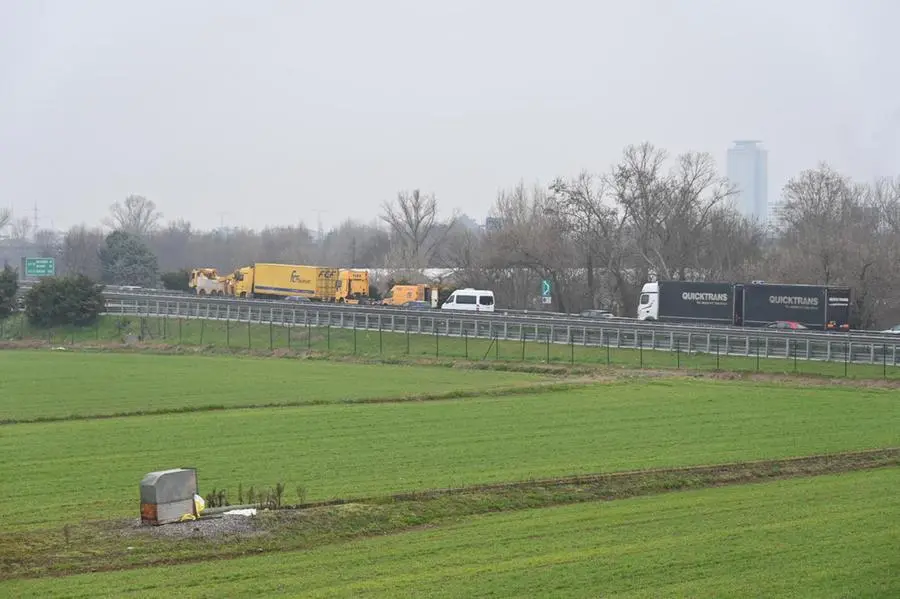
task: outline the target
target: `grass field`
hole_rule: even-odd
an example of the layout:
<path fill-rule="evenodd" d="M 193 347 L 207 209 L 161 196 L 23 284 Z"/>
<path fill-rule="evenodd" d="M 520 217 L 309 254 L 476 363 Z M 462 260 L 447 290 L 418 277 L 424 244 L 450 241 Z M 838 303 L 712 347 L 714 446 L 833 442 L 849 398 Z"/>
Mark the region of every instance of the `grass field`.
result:
<path fill-rule="evenodd" d="M 717 355 L 713 347 L 709 353 L 694 353 L 598 347 L 537 342 L 502 341 L 494 342 L 488 339 L 465 339 L 424 334 L 402 334 L 332 328 L 285 327 L 233 322 L 126 317 L 104 317 L 97 327 L 84 329 L 32 330 L 20 318 L 9 321 L 0 331 L 0 339 L 33 339 L 52 345 L 69 345 L 120 342 L 125 334 L 143 335 L 143 343 L 151 345 L 169 344 L 210 347 L 240 351 L 265 351 L 284 350 L 398 359 L 455 359 L 522 362 L 542 362 L 635 368 L 653 368 L 811 374 L 836 377 L 900 379 L 900 365 L 892 364 L 892 354 L 882 364 L 850 364 L 804 360 L 802 343 L 797 349 L 799 359 L 784 358 L 785 347 L 771 348 L 772 354 L 780 357 L 765 358 L 765 349 L 758 360 L 752 347 L 751 356 Z"/>
<path fill-rule="evenodd" d="M 152 597 L 176 594 L 180 597 L 480 597 L 485 596 L 560 597 L 806 597 L 820 599 L 835 597 L 895 597 L 900 595 L 900 558 L 896 523 L 900 517 L 900 468 L 638 498 L 610 503 L 595 503 L 471 518 L 435 528 L 335 545 L 308 551 L 185 565 L 41 580 L 0 582 L 0 594 L 12 597 Z"/>
<path fill-rule="evenodd" d="M 323 403 L 360 399 L 414 397 L 423 395 L 472 391 L 488 392 L 500 388 L 519 387 L 545 380 L 536 375 L 446 368 L 332 363 L 320 360 L 281 360 L 220 356 L 181 356 L 72 352 L 50 352 L 46 351 L 0 351 L 0 421 L 87 416 L 194 408 Z"/>
<path fill-rule="evenodd" d="M 438 487 L 584 473 L 804 455 L 834 451 L 895 446 L 900 440 L 900 399 L 895 391 L 851 388 L 800 388 L 780 385 L 665 380 L 650 382 L 608 383 L 562 392 L 417 403 L 358 405 L 327 405 L 8 425 L 0 428 L 0 519 L 7 529 L 59 524 L 72 519 L 97 519 L 133 515 L 138 482 L 144 473 L 157 469 L 189 465 L 198 467 L 202 490 L 270 485 L 283 481 L 293 496 L 298 485 L 306 488 L 309 499 L 353 496 Z M 161 364 L 170 357 L 144 356 Z M 110 409 L 98 403 L 92 407 L 101 412 Z M 180 358 L 186 365 L 197 358 Z"/>
<path fill-rule="evenodd" d="M 456 360 L 426 366 L 429 341 L 453 354 L 465 341 L 411 336 L 408 357 L 405 336 L 383 337 L 373 347 L 371 334 L 325 330 L 332 351 L 307 360 L 174 348 L 117 352 L 109 341 L 122 333 L 105 319 L 94 335 L 103 345 L 87 351 L 34 349 L 0 353 L 0 580 L 142 566 L 139 570 L 45 580 L 1 582 L 0 596 L 162 596 L 177 590 L 178 596 L 692 596 L 894 596 L 899 589 L 889 574 L 900 566 L 896 556 L 898 500 L 900 428 L 900 394 L 893 384 L 761 376 L 742 381 L 654 372 L 561 367 L 572 355 L 605 364 L 605 350 L 550 346 L 559 367 L 498 365 L 484 368 Z M 225 487 L 233 504 L 238 492 L 286 484 L 284 503 L 370 497 L 356 504 L 264 513 L 257 522 L 264 535 L 193 538 L 191 523 L 171 537 L 136 529 L 138 482 L 147 471 L 182 466 L 198 467 L 201 494 Z M 492 483 L 513 483 L 582 474 L 577 480 L 532 482 L 460 492 L 385 498 L 391 493 Z M 354 352 L 358 355 L 401 355 L 404 365 L 323 359 Z M 739 465 L 733 463 L 876 448 L 878 452 Z M 488 359 L 515 362 L 513 344 L 492 347 Z M 250 346 L 263 337 L 267 354 L 269 326 L 249 328 Z M 67 346 L 90 343 L 85 331 L 72 331 Z M 672 355 L 647 351 L 643 366 L 666 367 L 652 362 Z M 716 464 L 677 473 L 642 469 Z M 740 484 L 744 486 L 670 493 L 666 491 Z M 599 478 L 584 474 L 641 471 Z M 546 361 L 546 356 L 526 353 L 526 361 Z M 624 363 L 640 354 L 616 353 Z M 736 363 L 720 356 L 720 369 Z M 192 566 L 161 566 L 184 561 Z"/>

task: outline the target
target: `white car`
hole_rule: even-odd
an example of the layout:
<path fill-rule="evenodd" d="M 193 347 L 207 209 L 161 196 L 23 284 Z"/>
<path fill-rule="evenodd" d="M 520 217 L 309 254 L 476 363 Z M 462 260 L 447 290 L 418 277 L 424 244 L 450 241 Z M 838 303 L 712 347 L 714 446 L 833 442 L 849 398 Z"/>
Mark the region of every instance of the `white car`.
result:
<path fill-rule="evenodd" d="M 900 334 L 900 324 L 898 324 L 888 329 L 881 331 L 882 333 L 891 334 Z"/>

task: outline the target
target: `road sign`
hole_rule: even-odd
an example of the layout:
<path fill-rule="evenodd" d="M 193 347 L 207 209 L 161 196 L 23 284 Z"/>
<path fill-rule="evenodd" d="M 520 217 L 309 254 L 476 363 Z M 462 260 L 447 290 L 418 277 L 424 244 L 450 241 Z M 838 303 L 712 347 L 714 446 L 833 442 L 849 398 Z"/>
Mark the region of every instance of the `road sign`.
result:
<path fill-rule="evenodd" d="M 25 258 L 25 275 L 34 277 L 51 276 L 55 276 L 55 260 L 52 258 Z"/>
<path fill-rule="evenodd" d="M 542 297 L 550 297 L 552 293 L 552 286 L 550 280 L 541 280 L 541 293 Z M 543 303 L 549 303 L 548 301 Z"/>
<path fill-rule="evenodd" d="M 542 299 L 542 304 L 544 304 L 548 305 L 552 303 L 552 297 L 550 296 L 542 296 L 541 301 Z"/>

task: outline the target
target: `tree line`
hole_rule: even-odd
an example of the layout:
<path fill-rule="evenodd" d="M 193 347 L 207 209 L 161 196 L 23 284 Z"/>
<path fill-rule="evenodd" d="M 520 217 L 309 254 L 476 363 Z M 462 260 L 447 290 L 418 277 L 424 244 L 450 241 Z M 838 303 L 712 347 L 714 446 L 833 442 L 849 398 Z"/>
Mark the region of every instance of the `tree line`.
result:
<path fill-rule="evenodd" d="M 797 174 L 783 188 L 777 229 L 743 218 L 733 205 L 737 190 L 721 176 L 709 154 L 690 152 L 675 157 L 649 143 L 626 147 L 619 161 L 605 170 L 560 176 L 546 185 L 520 183 L 497 193 L 484 228 L 462 213 L 441 214 L 436 196 L 415 189 L 384 203 L 378 221 L 367 223 L 349 220 L 326 232 L 312 231 L 302 223 L 257 231 L 239 227 L 203 231 L 180 219 L 165 222 L 152 200 L 135 195 L 113 205 L 104 227 L 77 226 L 60 235 L 40 230 L 33 236 L 41 254 L 58 257 L 61 271 L 109 283 L 151 286 L 162 279 L 172 289 L 186 284 L 185 269 L 208 265 L 225 272 L 255 262 L 277 262 L 387 269 L 397 278 L 423 280 L 423 268 L 453 269 L 453 284 L 494 289 L 502 306 L 521 309 L 539 309 L 540 280 L 553 282 L 553 310 L 572 312 L 590 308 L 607 308 L 621 315 L 633 315 L 641 285 L 652 278 L 681 280 L 764 281 L 850 286 L 854 292 L 854 325 L 864 328 L 900 322 L 900 267 L 900 178 L 858 182 L 823 164 Z M 27 231 L 26 223 L 18 223 L 16 231 Z"/>

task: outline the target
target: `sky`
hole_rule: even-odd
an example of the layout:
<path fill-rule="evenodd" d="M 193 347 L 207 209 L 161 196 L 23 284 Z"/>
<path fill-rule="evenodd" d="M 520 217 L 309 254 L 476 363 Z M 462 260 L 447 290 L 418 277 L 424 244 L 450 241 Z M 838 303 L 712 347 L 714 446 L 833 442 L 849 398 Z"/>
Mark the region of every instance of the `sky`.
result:
<path fill-rule="evenodd" d="M 608 171 L 627 145 L 648 141 L 675 154 L 686 151 L 711 152 L 724 175 L 726 151 L 733 139 L 759 139 L 769 151 L 769 196 L 772 201 L 788 178 L 823 161 L 858 179 L 900 174 L 900 79 L 898 73 L 900 4 L 887 0 L 757 0 L 752 2 L 635 0 L 330 1 L 4 0 L 0 2 L 0 203 L 29 218 L 37 204 L 40 226 L 60 228 L 103 220 L 111 204 L 133 193 L 152 198 L 167 220 L 183 218 L 204 229 L 219 226 L 335 225 L 348 218 L 372 222 L 398 191 L 416 189 L 435 194 L 445 215 L 455 208 L 483 221 L 498 191 L 518 184 L 549 183 L 554 177 Z"/>

